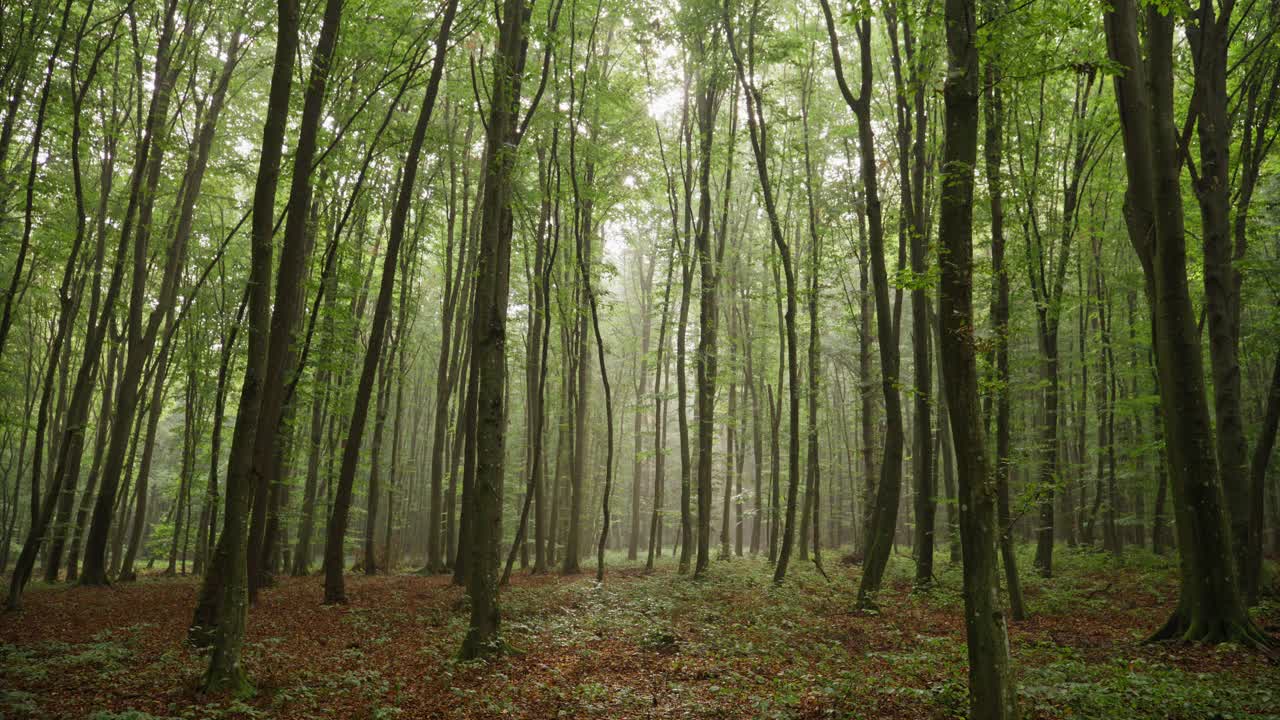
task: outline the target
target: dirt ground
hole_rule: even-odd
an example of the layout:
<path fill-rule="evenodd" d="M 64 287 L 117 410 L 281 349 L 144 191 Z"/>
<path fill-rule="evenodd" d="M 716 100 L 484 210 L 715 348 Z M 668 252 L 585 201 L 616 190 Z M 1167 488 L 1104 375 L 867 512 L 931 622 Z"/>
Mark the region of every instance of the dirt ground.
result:
<path fill-rule="evenodd" d="M 499 718 L 837 717 L 916 718 L 964 717 L 966 666 L 958 570 L 944 571 L 930 593 L 913 593 L 907 581 L 910 560 L 898 558 L 875 615 L 853 611 L 858 568 L 833 564 L 828 581 L 798 562 L 785 587 L 773 586 L 765 563 L 745 558 L 716 563 L 709 581 L 680 577 L 669 562 L 648 577 L 633 565 L 612 570 L 602 588 L 589 576 L 518 576 L 503 595 L 504 635 L 511 651 L 485 664 L 455 660 L 467 619 L 465 595 L 447 578 L 410 575 L 348 576 L 349 605 L 323 606 L 320 577 L 282 578 L 251 610 L 245 664 L 258 692 L 251 698 L 207 697 L 196 692 L 206 659 L 183 642 L 198 588 L 195 578 L 149 578 L 104 589 L 37 586 L 29 590 L 24 611 L 0 615 L 0 718 Z M 1239 648 L 1142 644 L 1176 601 L 1176 585 L 1167 562 L 1100 567 L 1097 559 L 1084 558 L 1052 580 L 1028 579 L 1029 619 L 1010 625 L 1023 709 L 1028 717 L 1275 717 L 1280 711 L 1280 670 L 1272 657 Z M 1280 623 L 1280 604 L 1263 605 L 1257 620 L 1275 634 Z"/>

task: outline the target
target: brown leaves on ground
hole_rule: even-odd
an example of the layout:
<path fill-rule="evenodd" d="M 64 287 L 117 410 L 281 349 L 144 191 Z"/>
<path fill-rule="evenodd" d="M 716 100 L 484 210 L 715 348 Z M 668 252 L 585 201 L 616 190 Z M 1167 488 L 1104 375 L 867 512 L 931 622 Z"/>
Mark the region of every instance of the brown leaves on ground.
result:
<path fill-rule="evenodd" d="M 0 616 L 0 717 L 87 718 L 100 711 L 137 711 L 158 717 L 385 718 L 497 718 L 837 717 L 938 718 L 963 713 L 966 658 L 957 575 L 949 575 L 929 594 L 914 594 L 903 578 L 892 576 L 875 615 L 852 610 L 857 568 L 839 567 L 827 583 L 808 568 L 795 571 L 784 588 L 773 586 L 763 563 L 741 560 L 718 564 L 708 581 L 680 578 L 669 565 L 649 577 L 630 567 L 610 574 L 603 589 L 587 577 L 517 576 L 503 595 L 504 635 L 513 651 L 487 663 L 458 663 L 455 658 L 467 620 L 465 593 L 442 576 L 349 576 L 349 605 L 323 607 L 320 578 L 282 578 L 251 611 L 245 662 L 258 694 L 248 701 L 202 696 L 196 690 L 206 659 L 184 643 L 198 585 L 194 579 L 152 579 L 106 588 L 34 588 L 24 611 Z M 1087 717 L 1067 683 L 1053 683 L 1053 667 L 1111 667 L 1090 682 L 1126 682 L 1155 666 L 1164 677 L 1218 678 L 1280 688 L 1280 674 L 1263 656 L 1239 650 L 1140 644 L 1139 640 L 1162 620 L 1177 595 L 1173 579 L 1134 572 L 1082 573 L 1067 580 L 1030 582 L 1027 593 L 1033 616 L 1010 629 L 1020 679 L 1028 683 L 1024 705 L 1030 717 Z M 1244 698 L 1238 710 L 1247 715 L 1254 699 Z M 1125 702 L 1129 688 L 1120 687 L 1116 702 Z M 1274 605 L 1264 624 L 1277 621 Z"/>

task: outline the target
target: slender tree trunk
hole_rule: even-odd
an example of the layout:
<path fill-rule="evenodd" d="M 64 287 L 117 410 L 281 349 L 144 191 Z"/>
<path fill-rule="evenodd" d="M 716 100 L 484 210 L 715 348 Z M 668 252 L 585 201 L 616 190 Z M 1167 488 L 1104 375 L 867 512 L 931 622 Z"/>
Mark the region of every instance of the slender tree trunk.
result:
<path fill-rule="evenodd" d="M 768 167 L 767 121 L 763 111 L 763 96 L 752 80 L 755 74 L 754 38 L 759 17 L 754 10 L 749 20 L 749 39 L 746 45 L 751 54 L 744 60 L 734 37 L 733 23 L 726 6 L 725 26 L 727 38 L 739 81 L 747 97 L 748 126 L 758 180 L 768 219 L 771 238 L 779 256 L 786 283 L 786 310 L 782 324 L 786 331 L 787 373 L 790 429 L 788 452 L 789 477 L 787 495 L 786 518 L 774 575 L 774 583 L 784 581 L 794 540 L 796 513 L 798 502 L 800 463 L 800 388 L 797 334 L 795 324 L 797 305 L 796 274 L 793 265 L 791 249 L 784 236 Z"/>
<path fill-rule="evenodd" d="M 308 435 L 308 456 L 298 540 L 295 549 L 291 571 L 292 576 L 304 576 L 310 573 L 316 506 L 321 458 L 323 449 L 324 431 L 331 391 L 330 384 L 330 372 L 322 365 L 316 372 L 312 390 L 312 402 Z M 326 293 L 326 315 L 324 333 L 326 345 L 334 330 L 331 318 L 335 310 L 333 300 L 336 283 L 336 274 L 325 281 L 331 284 Z"/>
<path fill-rule="evenodd" d="M 125 550 L 125 540 L 129 527 L 129 505 L 131 499 L 136 499 L 136 493 L 132 486 L 138 452 L 143 445 L 143 422 L 150 416 L 146 405 L 136 414 L 131 434 L 129 454 L 125 467 L 125 473 L 114 506 L 113 514 L 114 520 L 110 537 L 111 553 L 110 567 L 108 576 L 115 577 L 119 575 Z M 145 375 L 141 392 L 145 395 L 150 387 L 154 372 Z"/>
<path fill-rule="evenodd" d="M 875 394 L 872 352 L 872 325 L 875 312 L 868 268 L 869 263 L 864 260 L 859 264 L 859 345 L 858 352 L 860 413 L 861 425 L 861 448 L 863 480 L 863 533 L 857 538 L 864 561 L 870 549 L 877 480 L 878 476 L 875 452 L 876 440 L 879 417 Z M 865 259 L 868 252 L 865 213 L 860 212 L 858 221 L 859 255 Z"/>
<path fill-rule="evenodd" d="M 150 470 L 154 456 L 156 435 L 160 418 L 163 414 L 167 375 L 171 359 L 169 343 L 165 343 L 157 355 L 151 391 L 142 455 L 137 472 L 137 481 L 135 491 L 137 499 L 132 528 L 119 577 L 123 582 L 136 580 L 135 562 L 143 543 L 143 537 L 147 522 L 147 506 L 149 491 Z M 170 311 L 166 325 L 171 328 L 173 318 Z"/>
<path fill-rule="evenodd" d="M 642 253 L 636 253 L 641 269 L 641 332 L 640 363 L 637 372 L 637 390 L 633 423 L 634 450 L 633 455 L 630 532 L 628 539 L 628 560 L 637 560 L 641 536 L 642 495 L 644 467 L 643 440 L 644 411 L 649 361 L 649 350 L 652 320 L 651 315 L 653 274 L 657 263 L 655 255 L 646 266 Z"/>
<path fill-rule="evenodd" d="M 872 70 L 870 21 L 864 17 L 856 26 L 861 64 L 859 95 L 855 97 L 845 81 L 834 20 L 828 3 L 823 0 L 823 9 L 839 84 L 846 103 L 855 114 L 858 126 L 861 170 L 869 229 L 869 251 L 877 321 L 882 383 L 886 415 L 885 446 L 874 506 L 869 522 L 867 550 L 857 603 L 864 608 L 874 606 L 874 595 L 880 588 L 893 543 L 901 492 L 901 468 L 904 437 L 901 401 L 898 389 L 899 351 L 888 287 L 889 283 L 885 261 L 882 214 L 876 175 L 875 148 L 870 112 Z"/>
<path fill-rule="evenodd" d="M 1170 540 L 1167 525 L 1168 520 L 1166 507 L 1168 491 L 1168 474 L 1165 467 L 1165 453 L 1159 452 L 1156 458 L 1157 492 L 1153 513 L 1152 536 L 1152 545 L 1153 553 L 1157 555 L 1163 555 L 1166 544 Z M 1152 407 L 1153 421 L 1153 432 L 1157 445 L 1161 445 L 1163 441 L 1163 434 L 1161 413 L 1159 407 Z"/>
<path fill-rule="evenodd" d="M 381 473 L 382 469 L 381 456 L 387 411 L 391 372 L 390 363 L 397 340 L 393 335 L 388 341 L 384 341 L 384 347 L 377 371 L 373 435 L 371 439 L 369 459 L 370 466 L 366 491 L 366 511 L 363 535 L 363 570 L 365 575 L 375 575 L 378 570 L 376 547 L 376 535 L 381 488 Z"/>
<path fill-rule="evenodd" d="M 201 530 L 198 536 L 196 571 L 199 575 L 211 567 L 213 550 L 217 542 L 216 533 L 218 525 L 218 472 L 221 462 L 221 450 L 226 400 L 228 391 L 228 381 L 237 337 L 250 295 L 251 287 L 247 284 L 229 330 L 221 340 L 222 346 L 215 395 L 210 444 L 210 467 L 204 507 L 201 516 Z"/>
<path fill-rule="evenodd" d="M 530 367 L 529 380 L 534 392 L 529 415 L 535 420 L 531 431 L 534 445 L 530 453 L 532 464 L 530 471 L 534 488 L 535 541 L 534 546 L 534 573 L 545 573 L 550 566 L 547 549 L 547 508 L 544 446 L 545 442 L 546 410 L 545 392 L 550 340 L 551 316 L 551 289 L 559 243 L 559 195 L 551 198 L 553 177 L 559 190 L 559 163 L 555 158 L 548 164 L 544 179 L 542 224 L 538 237 L 540 254 L 534 268 L 540 279 L 536 296 L 535 318 L 537 335 L 531 331 L 531 338 L 536 337 L 537 367 Z M 558 126 L 553 129 L 551 152 L 554 156 L 558 148 Z M 546 250 L 546 241 L 549 232 L 552 244 L 550 251 Z M 537 377 L 534 385 L 534 369 Z M 550 536 L 554 539 L 554 529 Z"/>
<path fill-rule="evenodd" d="M 1247 560 L 1248 566 L 1245 577 L 1251 581 L 1244 584 L 1246 602 L 1256 604 L 1259 595 L 1262 557 L 1262 534 L 1267 472 L 1275 444 L 1277 429 L 1280 424 L 1280 352 L 1275 361 L 1266 401 L 1262 425 L 1259 431 L 1250 465 L 1249 491 L 1250 495 L 1251 531 Z"/>
<path fill-rule="evenodd" d="M 410 207 L 415 198 L 415 186 L 422 149 L 442 77 L 450 31 L 457 7 L 457 0 L 448 0 L 435 41 L 435 49 L 430 78 L 425 92 L 404 166 L 391 223 L 371 329 L 350 417 L 332 513 L 328 524 L 325 548 L 325 583 L 324 600 L 326 604 L 347 602 L 343 572 L 346 527 L 367 413 L 389 319 L 401 244 L 403 240 Z"/>
<path fill-rule="evenodd" d="M 277 0 L 277 40 L 252 209 L 246 361 L 226 477 L 226 507 L 223 527 L 209 570 L 205 576 L 189 638 L 198 644 L 211 644 L 213 648 L 208 669 L 200 686 L 207 692 L 251 693 L 253 689 L 240 662 L 247 616 L 248 577 L 247 560 L 249 511 L 253 488 L 249 477 L 254 439 L 257 433 L 268 349 L 274 209 L 298 38 L 300 7 L 297 0 Z"/>
<path fill-rule="evenodd" d="M 654 449 L 653 502 L 650 520 L 648 550 L 645 569 L 646 573 L 653 572 L 655 556 L 662 555 L 662 514 L 664 510 L 667 402 L 666 394 L 669 389 L 669 372 L 668 331 L 670 324 L 671 290 L 677 255 L 680 244 L 680 235 L 676 218 L 677 211 L 674 198 L 674 182 L 667 172 L 672 228 L 663 292 L 662 311 L 658 332 L 654 398 Z M 662 157 L 666 171 L 666 156 L 663 148 Z"/>
<path fill-rule="evenodd" d="M 454 145 L 450 143 L 448 208 L 446 215 L 446 247 L 444 275 L 445 285 L 441 313 L 441 339 L 437 363 L 436 386 L 430 464 L 430 494 L 428 506 L 427 541 L 427 559 L 424 571 L 430 574 L 444 572 L 447 558 L 452 561 L 452 548 L 442 535 L 442 525 L 445 514 L 444 487 L 445 451 L 448 440 L 449 408 L 455 384 L 457 368 L 451 361 L 456 340 L 461 343 L 454 330 L 456 313 L 460 298 L 464 298 L 464 271 L 469 236 L 467 222 L 470 200 L 470 153 L 465 151 L 460 163 Z M 470 148 L 473 125 L 469 119 L 462 148 Z M 463 217 L 460 246 L 456 232 L 459 204 Z M 459 164 L 462 178 L 461 203 L 457 191 L 457 181 Z"/>
<path fill-rule="evenodd" d="M 194 454 L 193 439 L 198 412 L 199 401 L 194 362 L 189 362 L 185 394 L 185 409 L 183 421 L 183 439 L 176 514 L 165 575 L 170 576 L 176 575 L 180 540 L 186 523 L 189 519 L 185 514 L 189 506 L 187 502 L 194 468 Z"/>
<path fill-rule="evenodd" d="M 725 476 L 720 534 L 720 554 L 718 559 L 728 559 L 731 555 L 731 537 L 730 528 L 732 521 L 731 517 L 733 502 L 734 468 L 737 455 L 737 435 L 736 431 L 737 411 L 737 384 L 731 381 L 729 387 L 727 412 L 724 425 L 725 449 Z M 733 331 L 731 323 L 729 330 L 731 336 Z"/>
<path fill-rule="evenodd" d="M 802 117 L 806 196 L 809 239 L 808 298 L 809 334 L 807 354 L 808 372 L 807 398 L 808 402 L 807 445 L 807 495 L 811 511 L 813 560 L 819 571 L 826 575 L 821 562 L 820 542 L 820 456 L 818 425 L 821 361 L 821 338 L 819 321 L 820 295 L 819 273 L 821 265 L 822 244 L 818 226 L 818 212 L 815 197 L 817 193 L 810 142 L 809 121 L 809 98 L 813 91 L 811 86 L 802 104 Z M 810 87 L 813 82 L 812 65 L 808 72 Z"/>
<path fill-rule="evenodd" d="M 717 256 L 712 244 L 712 204 L 710 183 L 714 132 L 721 91 L 712 72 L 697 68 L 695 72 L 695 110 L 698 146 L 698 216 L 693 239 L 698 262 L 700 284 L 699 297 L 699 335 L 695 366 L 697 409 L 697 552 L 694 573 L 695 577 L 703 577 L 709 568 L 712 504 L 712 470 L 713 466 L 718 324 L 719 318 Z"/>
<path fill-rule="evenodd" d="M 501 513 L 501 489 L 504 473 L 505 447 L 505 344 L 511 237 L 512 175 L 518 141 L 517 122 L 528 10 L 521 0 L 504 0 L 493 67 L 492 98 L 486 132 L 484 201 L 482 207 L 475 306 L 471 330 L 474 348 L 472 369 L 478 385 L 476 424 L 476 471 L 472 495 L 473 537 L 468 547 L 468 593 L 471 603 L 471 616 L 461 655 L 469 659 L 487 655 L 496 650 L 500 619 L 497 591 Z"/>
<path fill-rule="evenodd" d="M 689 121 L 691 70 L 686 61 L 681 126 L 685 163 L 683 175 L 683 240 L 681 252 L 681 296 L 676 339 L 677 412 L 680 439 L 681 475 L 681 493 L 680 497 L 681 529 L 677 542 L 680 550 L 678 570 L 681 575 L 689 572 L 693 556 L 693 516 L 691 506 L 692 474 L 693 469 L 688 424 L 687 354 L 686 338 L 692 281 L 693 218 L 692 201 L 693 176 L 692 125 Z"/>
<path fill-rule="evenodd" d="M 912 66 L 913 97 L 908 99 L 898 35 L 900 23 L 909 64 L 914 61 L 914 39 L 910 24 L 905 18 L 900 22 L 895 3 L 888 3 L 884 9 L 889 38 L 896 95 L 896 138 L 898 147 L 902 218 L 899 225 L 906 234 L 912 274 L 917 278 L 926 276 L 928 269 L 928 249 L 925 228 L 925 210 L 923 200 L 923 179 L 925 156 L 924 84 L 913 76 L 919 71 Z M 916 558 L 915 586 L 925 588 L 933 583 L 934 514 L 936 507 L 934 487 L 931 396 L 932 380 L 928 294 L 923 284 L 917 282 L 911 288 L 913 362 L 914 366 L 912 472 L 914 483 L 914 526 L 913 547 Z M 911 145 L 913 127 L 913 101 L 916 138 L 914 150 Z"/>
<path fill-rule="evenodd" d="M 577 320 L 575 333 L 576 373 L 574 380 L 574 433 L 572 463 L 569 486 L 570 502 L 568 522 L 568 532 L 562 568 L 562 573 L 566 575 L 580 574 L 581 549 L 584 496 L 586 492 L 585 482 L 588 471 L 589 457 L 588 452 L 591 355 L 589 349 L 589 319 L 579 285 L 576 295 L 575 309 Z M 575 232 L 582 235 L 582 241 L 577 249 L 579 267 L 591 267 L 591 227 L 584 229 L 577 226 L 579 219 L 575 222 Z M 583 211 L 576 208 L 575 213 L 581 215 Z M 579 283 L 586 279 L 579 274 Z"/>
<path fill-rule="evenodd" d="M 559 200 L 552 201 L 552 176 L 556 178 L 554 188 L 559 189 L 558 164 L 547 165 L 544 150 L 538 149 L 539 169 L 543 192 L 542 208 L 536 241 L 534 269 L 536 281 L 530 283 L 534 309 L 529 332 L 529 356 L 526 371 L 528 399 L 528 451 L 526 472 L 529 478 L 523 501 L 515 538 L 499 583 L 502 587 L 508 584 L 517 550 L 524 549 L 530 505 L 536 505 L 535 573 L 545 572 L 547 568 L 543 506 L 544 461 L 543 454 L 545 415 L 545 394 L 551 321 L 550 314 L 550 290 L 559 246 L 559 224 L 557 219 L 551 237 L 551 248 L 547 248 L 547 231 L 553 212 L 558 216 Z M 554 157 L 558 143 L 558 126 L 553 131 L 551 150 Z"/>
<path fill-rule="evenodd" d="M 66 580 L 71 583 L 78 579 L 79 572 L 78 568 L 83 539 L 88 526 L 88 521 L 95 497 L 94 493 L 98 480 L 110 425 L 108 421 L 113 393 L 115 377 L 119 367 L 120 356 L 117 345 L 113 345 L 109 352 L 103 386 L 101 403 L 98 415 L 98 426 L 94 448 L 93 461 L 84 492 L 81 497 L 77 510 L 68 556 Z M 5 564 L 0 562 L 0 572 Z"/>
<path fill-rule="evenodd" d="M 976 165 L 980 83 L 973 0 L 945 0 L 948 71 L 944 88 L 945 132 L 939 237 L 942 248 L 939 314 L 942 326 L 941 353 L 952 431 L 958 451 L 960 519 L 964 566 L 963 575 L 966 632 L 968 649 L 970 717 L 997 720 L 1018 718 L 1016 695 L 1005 622 L 999 601 L 996 544 L 1000 532 L 996 514 L 997 488 L 991 482 L 979 402 L 973 328 L 972 275 L 972 236 L 974 169 Z"/>
<path fill-rule="evenodd" d="M 766 520 L 764 500 L 763 475 L 763 445 L 762 424 L 764 420 L 761 410 L 758 382 L 754 366 L 750 303 L 750 294 L 744 291 L 742 300 L 743 310 L 744 340 L 746 361 L 744 382 L 750 396 L 751 410 L 753 472 L 754 488 L 754 505 L 750 543 L 750 555 L 757 556 L 761 550 L 762 532 Z"/>
<path fill-rule="evenodd" d="M 1004 120 L 1003 92 L 1000 85 L 1001 75 L 998 59 L 994 58 L 986 65 L 983 101 L 985 128 L 984 154 L 991 220 L 991 251 L 996 290 L 992 305 L 992 317 L 996 338 L 995 358 L 996 372 L 996 434 L 995 479 L 997 487 L 997 517 L 999 525 L 999 544 L 1009 598 L 1011 618 L 1016 621 L 1024 620 L 1026 614 L 1017 567 L 1016 555 L 1012 536 L 1009 480 L 1011 460 L 1011 413 L 1009 353 L 1009 278 L 1005 258 L 1004 213 L 1002 175 Z M 948 516 L 955 514 L 949 507 Z"/>

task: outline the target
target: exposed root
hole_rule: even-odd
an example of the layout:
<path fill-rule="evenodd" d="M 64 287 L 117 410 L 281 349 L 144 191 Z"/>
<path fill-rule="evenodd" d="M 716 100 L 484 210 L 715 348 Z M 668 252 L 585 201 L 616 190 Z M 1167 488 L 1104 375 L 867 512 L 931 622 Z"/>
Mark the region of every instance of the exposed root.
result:
<path fill-rule="evenodd" d="M 216 672 L 211 668 L 202 682 L 201 693 L 208 695 L 228 694 L 241 700 L 253 697 L 256 693 L 256 689 L 250 681 L 242 668 L 237 665 L 233 670 L 225 672 Z"/>
<path fill-rule="evenodd" d="M 487 641 L 479 640 L 469 633 L 464 641 L 459 657 L 463 662 L 484 662 L 508 654 L 519 654 L 506 640 L 499 636 Z"/>
<path fill-rule="evenodd" d="M 1199 643 L 1211 645 L 1231 643 L 1247 648 L 1261 651 L 1273 657 L 1280 654 L 1280 641 L 1266 634 L 1250 620 L 1199 619 L 1188 619 L 1181 610 L 1175 610 L 1163 626 L 1145 640 L 1144 643 L 1172 642 L 1181 643 Z"/>
<path fill-rule="evenodd" d="M 857 611 L 864 614 L 879 615 L 879 606 L 875 599 L 875 593 L 860 594 L 860 592 L 855 607 Z"/>

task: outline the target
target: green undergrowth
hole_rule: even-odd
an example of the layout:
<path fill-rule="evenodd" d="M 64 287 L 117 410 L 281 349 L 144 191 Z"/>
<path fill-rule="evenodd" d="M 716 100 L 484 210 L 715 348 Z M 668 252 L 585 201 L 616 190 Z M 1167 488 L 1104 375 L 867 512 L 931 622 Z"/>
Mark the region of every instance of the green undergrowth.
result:
<path fill-rule="evenodd" d="M 1025 649 L 1017 655 L 1022 667 L 1019 691 L 1025 707 L 1043 714 L 1090 718 L 1149 718 L 1153 720 L 1181 720 L 1255 718 L 1280 718 L 1280 686 L 1273 675 L 1271 682 L 1259 682 L 1227 672 L 1197 672 L 1179 668 L 1165 661 L 1143 657 L 1121 656 L 1092 661 L 1073 649 L 1050 644 Z M 1242 653 L 1241 648 L 1224 646 L 1217 651 L 1223 653 Z"/>
<path fill-rule="evenodd" d="M 324 673 L 298 670 L 265 684 L 251 702 L 217 699 L 192 705 L 177 702 L 155 717 L 136 711 L 94 714 L 91 720 L 147 720 L 151 718 L 349 717 L 396 718 L 423 712 L 414 697 L 424 679 L 447 713 L 468 717 L 554 717 L 963 718 L 967 709 L 967 653 L 962 630 L 962 575 L 940 546 L 933 582 L 916 589 L 914 564 L 904 548 L 891 559 L 876 614 L 853 609 L 861 568 L 843 563 L 844 551 L 827 549 L 824 578 L 810 562 L 794 560 L 785 582 L 778 586 L 766 561 L 744 558 L 713 561 L 706 579 L 680 575 L 672 558 L 663 558 L 653 574 L 611 552 L 604 584 L 595 582 L 594 573 L 517 583 L 501 592 L 503 654 L 487 661 L 460 662 L 456 653 L 467 628 L 467 603 L 458 590 L 444 602 L 416 603 L 411 585 L 400 586 L 381 604 L 326 608 L 361 641 L 327 649 L 342 670 Z M 1280 671 L 1253 652 L 1229 645 L 1211 649 L 1144 645 L 1140 641 L 1177 597 L 1176 560 L 1133 548 L 1121 558 L 1059 546 L 1051 579 L 1031 571 L 1032 547 L 1017 548 L 1030 619 L 1013 625 L 1011 637 L 1021 705 L 1027 718 L 1182 719 L 1280 718 Z M 0 693 L 0 718 L 41 717 L 42 698 L 19 689 L 61 673 L 110 681 L 121 673 L 143 672 L 157 683 L 198 673 L 204 658 L 181 647 L 140 663 L 135 637 L 143 625 L 103 631 L 85 642 L 0 645 L 0 681 L 13 678 L 15 687 Z M 246 645 L 248 668 L 286 667 L 309 648 L 288 637 L 267 637 Z M 1256 611 L 1264 625 L 1280 619 L 1280 605 L 1268 598 Z"/>

